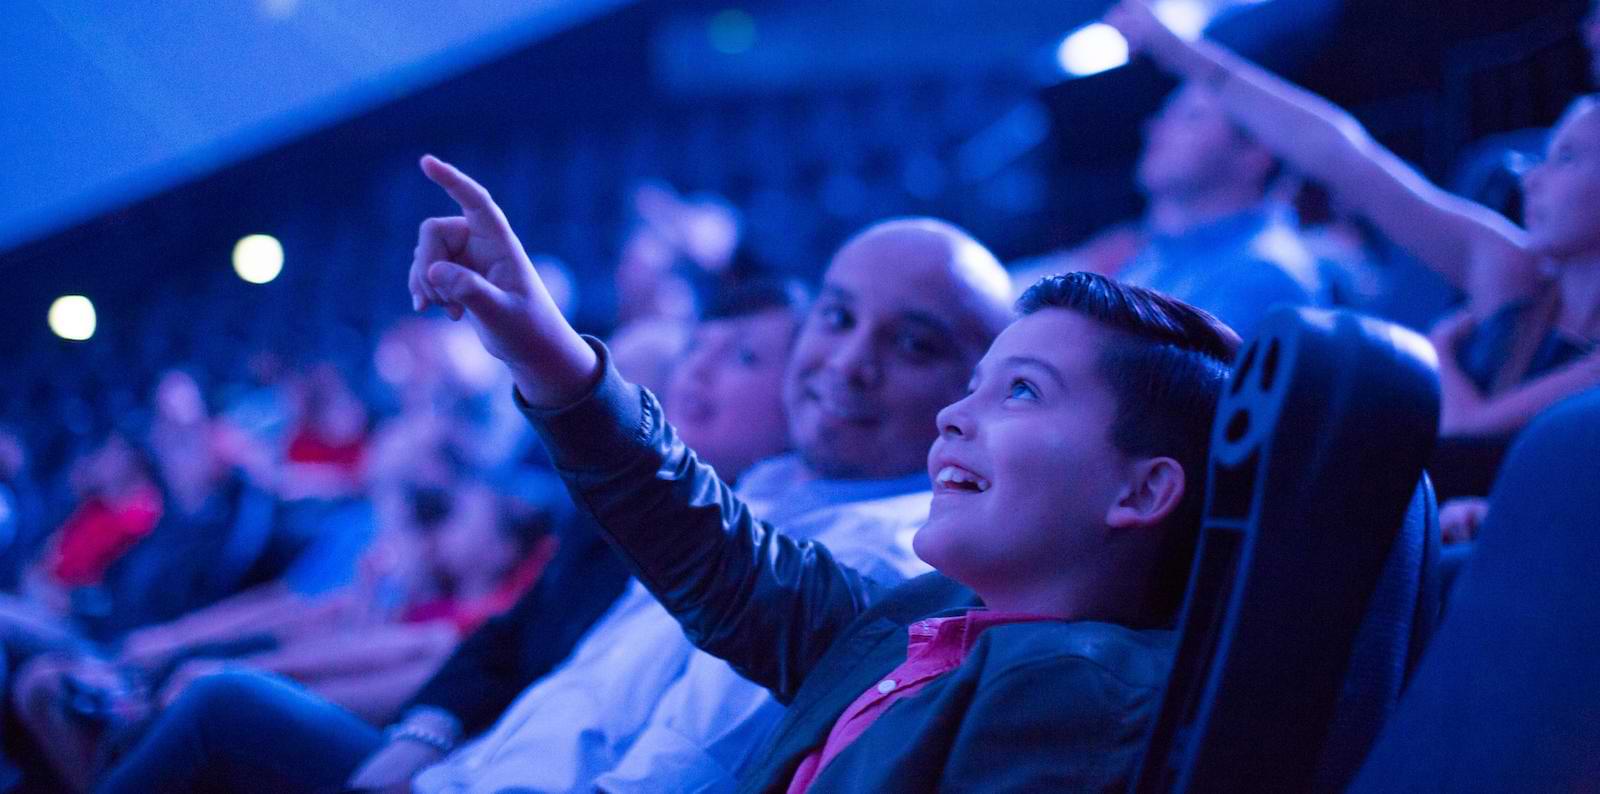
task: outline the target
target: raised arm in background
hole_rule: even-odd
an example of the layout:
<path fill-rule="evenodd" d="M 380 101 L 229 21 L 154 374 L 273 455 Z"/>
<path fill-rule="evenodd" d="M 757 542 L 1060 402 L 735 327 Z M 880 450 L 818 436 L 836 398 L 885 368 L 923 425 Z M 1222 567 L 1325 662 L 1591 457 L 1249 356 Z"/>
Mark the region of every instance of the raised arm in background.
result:
<path fill-rule="evenodd" d="M 1335 196 L 1423 263 L 1466 292 L 1474 315 L 1486 316 L 1507 303 L 1529 297 L 1540 285 L 1538 257 L 1529 252 L 1523 230 L 1498 213 L 1433 185 L 1414 168 L 1376 141 L 1350 114 L 1325 99 L 1292 84 L 1209 40 L 1185 40 L 1162 23 L 1142 0 L 1122 0 L 1105 19 L 1124 34 L 1132 51 L 1142 54 L 1181 79 L 1208 86 L 1237 125 L 1297 171 L 1327 186 Z"/>

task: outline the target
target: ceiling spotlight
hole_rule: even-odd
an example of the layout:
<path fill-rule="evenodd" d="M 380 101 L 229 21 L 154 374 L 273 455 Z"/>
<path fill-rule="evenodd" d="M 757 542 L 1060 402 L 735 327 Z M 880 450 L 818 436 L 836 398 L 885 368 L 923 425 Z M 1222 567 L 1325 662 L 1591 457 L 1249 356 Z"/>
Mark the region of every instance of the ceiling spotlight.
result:
<path fill-rule="evenodd" d="M 48 311 L 47 320 L 50 328 L 60 338 L 73 341 L 85 341 L 91 338 L 96 331 L 97 319 L 93 304 L 87 297 L 80 295 L 67 295 L 55 299 Z"/>
<path fill-rule="evenodd" d="M 1128 43 L 1115 28 L 1104 23 L 1096 22 L 1078 29 L 1064 38 L 1056 50 L 1057 61 L 1061 69 L 1069 75 L 1080 77 L 1100 73 L 1126 64 L 1129 59 Z"/>
<path fill-rule="evenodd" d="M 284 251 L 279 241 L 270 235 L 260 234 L 253 234 L 240 239 L 233 249 L 232 260 L 235 271 L 240 278 L 252 284 L 265 284 L 274 280 L 281 272 L 284 260 Z"/>

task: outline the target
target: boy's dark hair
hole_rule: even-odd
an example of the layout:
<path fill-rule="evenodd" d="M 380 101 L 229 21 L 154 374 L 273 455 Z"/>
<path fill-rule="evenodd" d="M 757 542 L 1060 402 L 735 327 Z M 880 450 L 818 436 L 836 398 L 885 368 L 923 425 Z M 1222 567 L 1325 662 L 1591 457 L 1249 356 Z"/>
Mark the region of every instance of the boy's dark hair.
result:
<path fill-rule="evenodd" d="M 1108 438 L 1121 453 L 1136 457 L 1171 457 L 1183 468 L 1186 485 L 1178 507 L 1165 523 L 1163 544 L 1156 565 L 1152 604 L 1164 615 L 1174 614 L 1181 604 L 1196 543 L 1203 508 L 1210 436 L 1216 408 L 1241 340 L 1235 332 L 1208 313 L 1165 295 L 1085 271 L 1045 277 L 1024 292 L 1015 307 L 1024 316 L 1048 308 L 1063 308 L 1089 317 L 1111 332 L 1111 339 L 1100 352 L 1097 368 L 1115 398 L 1116 410 Z"/>

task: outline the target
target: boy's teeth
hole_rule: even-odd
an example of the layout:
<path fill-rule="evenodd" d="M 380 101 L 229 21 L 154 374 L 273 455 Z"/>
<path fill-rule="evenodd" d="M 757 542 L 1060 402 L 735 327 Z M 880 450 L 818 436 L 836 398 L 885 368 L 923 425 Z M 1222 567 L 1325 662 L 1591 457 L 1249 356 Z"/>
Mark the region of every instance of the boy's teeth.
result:
<path fill-rule="evenodd" d="M 937 481 L 943 484 L 953 483 L 969 484 L 978 492 L 986 491 L 989 487 L 989 483 L 977 476 L 953 466 L 945 466 L 938 474 Z"/>

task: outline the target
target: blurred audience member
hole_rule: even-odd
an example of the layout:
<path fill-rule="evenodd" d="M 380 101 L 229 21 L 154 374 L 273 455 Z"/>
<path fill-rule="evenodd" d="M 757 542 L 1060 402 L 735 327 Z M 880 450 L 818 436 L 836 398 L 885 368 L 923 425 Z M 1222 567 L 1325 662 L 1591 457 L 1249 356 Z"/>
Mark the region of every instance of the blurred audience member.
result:
<path fill-rule="evenodd" d="M 30 599 L 62 617 L 70 613 L 68 598 L 73 589 L 101 584 L 109 567 L 154 529 L 165 511 L 165 501 L 155 479 L 152 462 L 120 434 L 114 434 L 75 465 L 71 479 L 79 504 L 50 538 L 39 564 L 28 578 L 26 593 Z"/>
<path fill-rule="evenodd" d="M 1453 191 L 1504 214 L 1513 221 L 1525 222 L 1522 203 L 1521 182 L 1527 171 L 1541 159 L 1549 144 L 1551 129 L 1541 127 L 1516 130 L 1495 134 L 1471 144 L 1459 158 L 1451 183 Z M 1592 86 L 1600 90 L 1600 0 L 1593 0 L 1587 15 L 1580 24 L 1580 35 L 1589 50 L 1589 69 Z"/>
<path fill-rule="evenodd" d="M 1301 241 L 1285 205 L 1267 201 L 1267 191 L 1279 167 L 1272 153 L 1228 119 L 1215 95 L 1203 86 L 1187 85 L 1178 89 L 1147 126 L 1145 147 L 1137 167 L 1137 179 L 1149 202 L 1145 217 L 1146 245 L 1117 275 L 1124 282 L 1152 288 L 1213 313 L 1247 338 L 1260 320 L 1275 304 L 1325 303 L 1329 299 L 1314 257 Z"/>
<path fill-rule="evenodd" d="M 591 539 L 593 554 L 569 539 L 552 567 L 551 578 L 527 593 L 505 616 L 490 622 L 466 642 L 422 690 L 413 695 L 414 686 L 394 690 L 410 700 L 407 716 L 384 737 L 344 712 L 273 682 L 231 677 L 200 685 L 114 779 L 113 787 L 135 780 L 148 783 L 154 767 L 162 767 L 171 783 L 218 760 L 175 756 L 171 738 L 210 728 L 232 736 L 249 722 L 221 716 L 230 697 L 259 705 L 282 744 L 262 753 L 289 751 L 310 759 L 296 782 L 335 785 L 361 763 L 353 782 L 373 786 L 403 781 L 443 755 L 421 738 L 481 731 L 514 701 L 519 691 L 547 673 L 615 595 L 623 577 L 621 565 L 598 538 Z M 683 436 L 704 448 L 705 459 L 735 478 L 757 461 L 787 449 L 781 381 L 805 296 L 786 283 L 757 280 L 717 292 L 707 302 L 707 318 L 696 327 L 690 353 L 672 379 L 665 397 L 684 421 Z M 576 674 L 580 691 L 592 692 L 620 686 L 642 699 L 656 672 L 640 676 L 609 676 L 605 687 Z M 652 643 L 629 632 L 627 642 L 652 653 L 637 663 L 672 669 L 668 661 L 683 656 L 676 643 Z M 316 726 L 294 734 L 284 732 L 272 714 L 321 717 Z M 579 718 L 570 714 L 560 719 L 538 720 L 540 730 L 578 733 L 565 720 Z M 617 719 L 634 720 L 650 717 L 650 701 L 642 700 Z M 614 668 L 614 663 L 592 660 L 576 667 L 597 675 Z M 617 651 L 602 641 L 596 650 L 604 656 Z M 450 559 L 453 543 L 437 546 Z M 618 606 L 612 611 L 630 614 L 638 611 Z"/>
<path fill-rule="evenodd" d="M 615 276 L 618 328 L 654 318 L 687 322 L 697 314 L 698 294 L 703 283 L 726 271 L 733 260 L 740 236 L 740 223 L 736 211 L 721 198 L 707 195 L 686 200 L 666 184 L 647 183 L 633 190 L 634 226 L 624 241 Z"/>
<path fill-rule="evenodd" d="M 1290 208 L 1269 198 L 1269 189 L 1280 167 L 1273 154 L 1227 118 L 1216 96 L 1203 85 L 1181 86 L 1146 125 L 1146 142 L 1137 164 L 1136 179 L 1148 205 L 1137 235 L 1113 229 L 1080 253 L 1068 254 L 1064 266 L 1088 265 L 1095 272 L 1113 274 L 1126 283 L 1152 288 L 1213 313 L 1247 338 L 1272 305 L 1326 303 L 1331 299 L 1317 261 L 1299 237 Z M 1050 261 L 1029 267 L 1013 279 L 1014 288 L 1025 285 L 1049 269 Z M 1113 265 L 1112 258 L 1124 251 L 1128 257 Z"/>
<path fill-rule="evenodd" d="M 86 647 L 54 642 L 19 668 L 10 693 L 19 717 L 56 772 L 77 791 L 85 789 L 92 770 L 112 760 L 141 734 L 151 719 L 199 678 L 236 667 L 271 671 L 294 680 L 376 725 L 392 718 L 408 694 L 435 672 L 463 637 L 516 601 L 539 577 L 555 552 L 554 523 L 571 515 L 559 483 L 550 475 L 531 475 L 543 485 L 538 496 L 558 500 L 539 506 L 504 495 L 471 477 L 449 491 L 418 493 L 415 499 L 423 557 L 421 568 L 430 581 L 394 619 L 374 619 L 358 588 L 313 601 L 291 597 L 274 601 L 270 591 L 231 601 L 131 636 L 119 657 L 113 659 Z"/>
<path fill-rule="evenodd" d="M 1440 353 L 1443 394 L 1442 432 L 1447 435 L 1505 436 L 1518 430 L 1534 415 L 1559 399 L 1600 383 L 1600 212 L 1600 101 L 1593 95 L 1575 100 L 1555 129 L 1544 163 L 1529 170 L 1523 180 L 1528 228 L 1520 228 L 1495 212 L 1437 188 L 1392 153 L 1380 147 L 1350 115 L 1208 41 L 1186 41 L 1164 26 L 1142 1 L 1125 0 L 1108 17 L 1138 50 L 1213 97 L 1221 110 L 1291 166 L 1328 186 L 1339 200 L 1467 293 L 1467 308 L 1437 327 L 1432 338 Z"/>
<path fill-rule="evenodd" d="M 264 448 L 274 450 L 282 448 L 294 410 L 290 404 L 289 381 L 294 377 L 280 356 L 270 351 L 259 351 L 249 357 L 246 366 L 247 380 L 224 390 L 220 397 L 221 408 L 219 415 L 228 425 L 245 433 Z"/>
<path fill-rule="evenodd" d="M 98 640 L 109 641 L 136 627 L 166 621 L 276 577 L 292 558 L 293 549 L 277 545 L 281 516 L 273 489 L 276 483 L 270 456 L 244 434 L 211 417 L 195 378 L 177 368 L 162 375 L 154 394 L 155 411 L 147 437 L 164 503 L 161 520 L 145 539 L 129 548 L 106 572 L 104 584 L 75 591 L 74 614 L 79 626 Z"/>
<path fill-rule="evenodd" d="M 740 236 L 739 218 L 733 208 L 719 197 L 707 196 L 686 199 L 664 184 L 646 183 L 633 191 L 634 223 L 622 246 L 615 275 L 618 323 L 607 341 L 617 367 L 631 380 L 659 395 L 665 395 L 671 371 L 688 344 L 693 318 L 704 313 L 703 297 L 729 274 Z"/>
<path fill-rule="evenodd" d="M 285 452 L 286 465 L 281 490 L 283 496 L 290 499 L 312 497 L 330 498 L 352 494 L 360 488 L 365 462 L 369 416 L 366 408 L 333 365 L 324 363 L 314 367 L 304 383 L 298 422 L 290 434 Z"/>
<path fill-rule="evenodd" d="M 652 318 L 635 321 L 618 329 L 607 340 L 608 349 L 613 350 L 613 362 L 630 380 L 659 395 L 665 394 L 674 369 L 689 343 L 692 330 L 690 324 L 680 321 L 661 318 Z"/>
<path fill-rule="evenodd" d="M 467 484 L 452 494 L 442 491 L 418 493 L 416 498 L 419 510 L 444 512 L 424 534 L 423 555 L 431 583 L 427 597 L 414 600 L 402 613 L 402 621 L 415 624 L 444 619 L 463 636 L 470 634 L 488 618 L 509 608 L 537 579 L 556 552 L 557 540 L 551 529 L 566 519 L 569 509 L 551 510 L 567 500 L 558 483 L 540 473 L 528 472 L 521 476 L 526 479 L 543 479 L 540 496 L 549 502 L 538 506 L 510 498 L 500 498 L 484 484 Z"/>
<path fill-rule="evenodd" d="M 673 368 L 664 393 L 665 414 L 684 437 L 693 440 L 695 450 L 733 481 L 759 460 L 789 449 L 789 434 L 781 401 L 783 373 L 805 298 L 800 287 L 782 281 L 756 280 L 723 290 L 709 301 L 702 321 L 696 325 L 681 360 Z"/>

